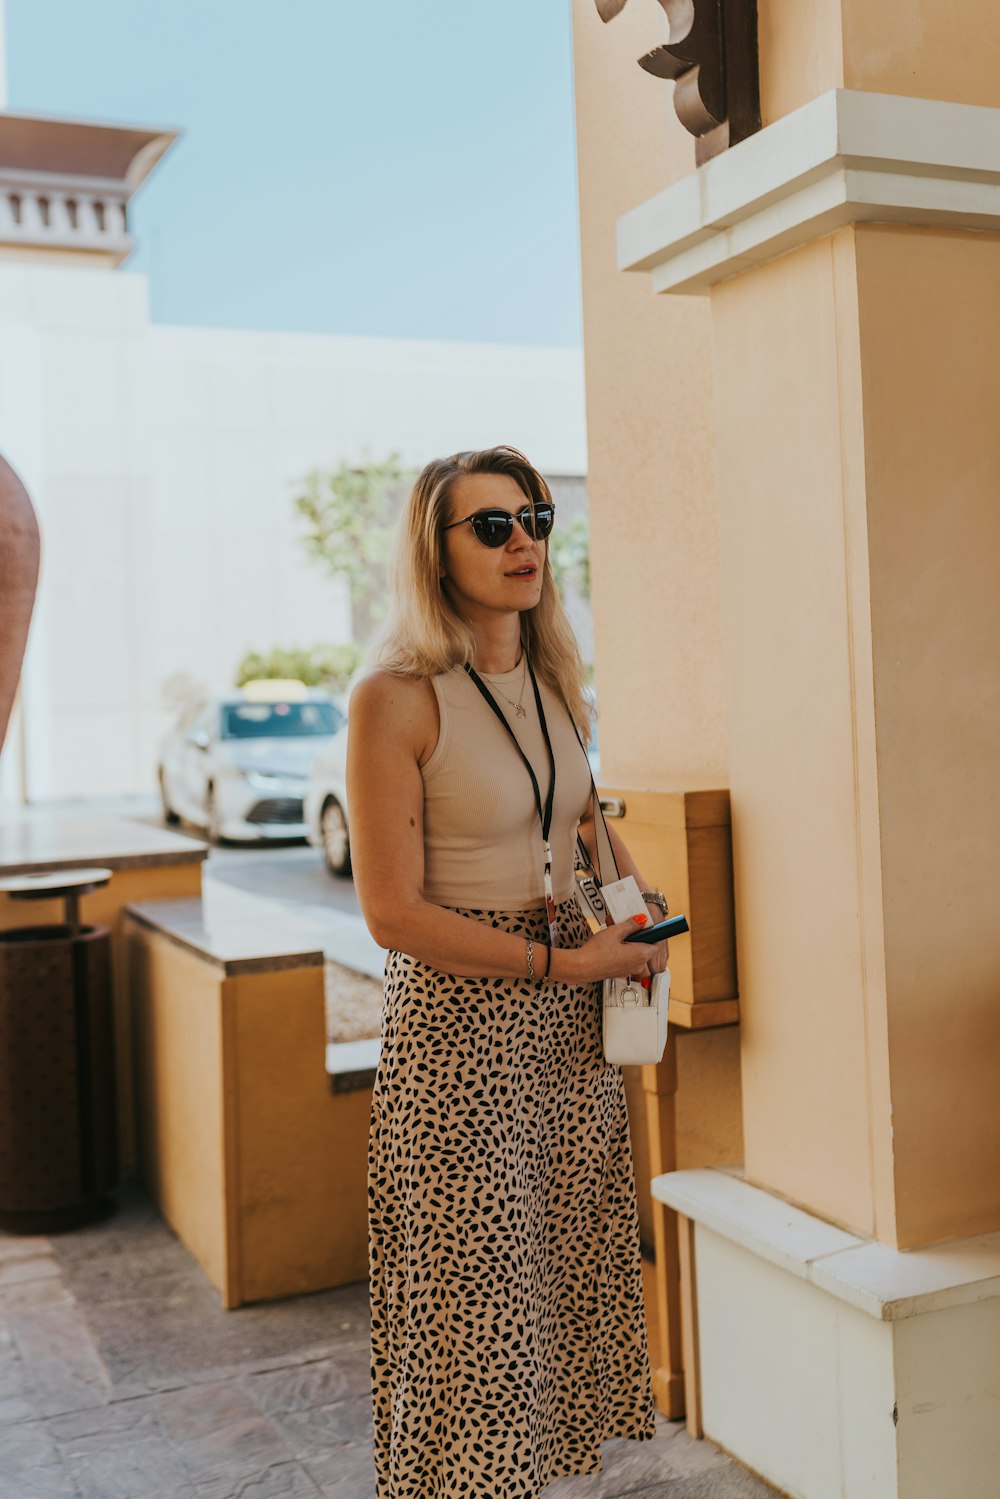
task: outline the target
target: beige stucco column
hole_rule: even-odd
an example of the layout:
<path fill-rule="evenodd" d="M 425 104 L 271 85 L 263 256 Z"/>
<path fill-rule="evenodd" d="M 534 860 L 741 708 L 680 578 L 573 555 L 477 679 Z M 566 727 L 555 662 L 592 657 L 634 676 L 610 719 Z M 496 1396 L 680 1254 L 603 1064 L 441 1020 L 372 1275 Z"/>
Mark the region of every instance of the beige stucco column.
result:
<path fill-rule="evenodd" d="M 767 126 L 762 133 L 701 170 L 698 195 L 681 182 L 621 218 L 620 261 L 652 272 L 653 288 L 709 300 L 716 406 L 715 443 L 741 983 L 745 1156 L 748 1178 L 846 1227 L 903 1249 L 1000 1227 L 1000 1116 L 992 1106 L 1000 1073 L 1000 949 L 995 911 L 1000 809 L 995 772 L 1000 744 L 1000 429 L 994 419 L 1000 388 L 995 352 L 1000 316 L 1000 110 L 835 88 Z M 783 36 L 764 57 L 765 105 L 792 97 L 783 77 L 798 56 Z M 899 86 L 916 75 L 900 66 L 885 76 L 855 67 L 866 83 Z M 876 44 L 858 19 L 844 34 L 861 58 Z"/>
<path fill-rule="evenodd" d="M 1000 1110 L 1000 923 L 996 918 L 1000 837 L 1000 360 L 1000 12 L 981 3 L 872 7 L 859 0 L 777 1 L 761 18 L 762 133 L 629 205 L 618 218 L 618 268 L 645 287 L 651 304 L 695 305 L 706 318 L 692 368 L 708 350 L 716 420 L 710 437 L 716 493 L 728 785 L 731 791 L 739 972 L 745 1180 L 697 1170 L 662 1177 L 659 1195 L 695 1224 L 689 1294 L 705 1430 L 790 1492 L 987 1496 L 1000 1459 L 990 1393 L 1000 1372 Z M 663 39 L 637 6 L 633 58 Z M 604 362 L 604 380 L 629 364 L 620 339 Z M 578 0 L 577 38 L 590 32 L 589 5 Z M 654 399 L 666 410 L 674 390 L 662 377 Z M 623 94 L 646 83 L 622 74 Z"/>
<path fill-rule="evenodd" d="M 1000 993 L 1000 930 L 996 916 L 1000 799 L 995 788 L 1000 739 L 1000 434 L 994 414 L 1000 402 L 1000 238 L 953 229 L 872 225 L 845 228 L 717 287 L 712 293 L 736 865 L 743 994 L 745 1160 L 749 1178 L 852 1229 L 905 1248 L 1000 1227 Z"/>

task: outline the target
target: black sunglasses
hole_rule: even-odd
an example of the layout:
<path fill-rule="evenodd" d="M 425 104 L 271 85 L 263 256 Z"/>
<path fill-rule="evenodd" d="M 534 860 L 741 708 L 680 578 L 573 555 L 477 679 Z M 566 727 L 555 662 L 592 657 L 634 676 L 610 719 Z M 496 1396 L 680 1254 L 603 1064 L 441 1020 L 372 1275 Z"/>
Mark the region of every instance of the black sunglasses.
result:
<path fill-rule="evenodd" d="M 501 508 L 483 509 L 441 528 L 444 531 L 469 522 L 477 538 L 481 543 L 490 548 L 500 547 L 509 541 L 513 533 L 515 519 L 532 539 L 541 540 L 548 537 L 553 528 L 555 508 L 554 503 L 544 502 L 534 506 L 526 505 L 515 515 Z"/>

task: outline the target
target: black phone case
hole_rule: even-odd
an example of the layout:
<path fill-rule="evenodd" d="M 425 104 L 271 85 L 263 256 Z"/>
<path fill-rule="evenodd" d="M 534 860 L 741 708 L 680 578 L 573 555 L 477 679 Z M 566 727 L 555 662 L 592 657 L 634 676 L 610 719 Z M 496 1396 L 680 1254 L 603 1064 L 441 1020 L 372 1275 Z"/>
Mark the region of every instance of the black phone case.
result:
<path fill-rule="evenodd" d="M 683 915 L 669 917 L 649 927 L 641 928 L 628 936 L 624 939 L 626 943 L 651 944 L 688 932 L 690 929 L 686 919 Z"/>

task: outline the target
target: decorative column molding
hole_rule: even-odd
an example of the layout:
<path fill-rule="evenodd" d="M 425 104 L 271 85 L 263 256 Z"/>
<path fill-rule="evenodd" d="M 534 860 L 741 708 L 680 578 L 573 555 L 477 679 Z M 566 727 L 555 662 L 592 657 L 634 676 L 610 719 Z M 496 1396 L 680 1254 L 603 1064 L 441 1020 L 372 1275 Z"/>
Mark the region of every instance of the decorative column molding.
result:
<path fill-rule="evenodd" d="M 681 123 L 696 138 L 696 161 L 699 165 L 760 129 L 760 115 L 756 0 L 657 0 L 668 22 L 668 39 L 638 59 L 639 65 L 652 75 L 675 82 L 674 106 Z M 595 0 L 601 20 L 609 22 L 622 11 L 628 0 Z"/>
<path fill-rule="evenodd" d="M 1000 231 L 1000 108 L 837 89 L 816 98 L 620 217 L 617 224 L 618 269 L 650 272 L 653 291 L 704 295 L 714 284 L 853 222 L 883 222 Z"/>
<path fill-rule="evenodd" d="M 37 251 L 87 253 L 103 264 L 119 265 L 129 254 L 134 246 L 128 228 L 127 207 L 130 197 L 177 138 L 177 130 L 154 130 L 3 112 L 0 116 L 0 246 L 34 255 Z"/>

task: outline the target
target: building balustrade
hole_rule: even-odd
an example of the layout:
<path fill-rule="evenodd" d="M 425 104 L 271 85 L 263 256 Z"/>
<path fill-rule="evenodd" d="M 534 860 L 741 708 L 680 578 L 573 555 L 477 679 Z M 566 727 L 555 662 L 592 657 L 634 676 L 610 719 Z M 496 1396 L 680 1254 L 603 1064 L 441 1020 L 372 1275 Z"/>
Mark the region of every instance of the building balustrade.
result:
<path fill-rule="evenodd" d="M 7 170 L 0 172 L 0 245 L 25 246 L 63 250 L 94 251 L 112 255 L 117 263 L 133 249 L 128 230 L 126 205 L 127 191 L 123 184 L 87 178 L 60 179 L 49 175 Z"/>
<path fill-rule="evenodd" d="M 95 263 L 115 267 L 134 249 L 127 218 L 127 202 L 178 136 L 176 131 L 104 124 L 0 111 L 0 256 L 31 259 L 43 255 L 93 256 Z"/>

